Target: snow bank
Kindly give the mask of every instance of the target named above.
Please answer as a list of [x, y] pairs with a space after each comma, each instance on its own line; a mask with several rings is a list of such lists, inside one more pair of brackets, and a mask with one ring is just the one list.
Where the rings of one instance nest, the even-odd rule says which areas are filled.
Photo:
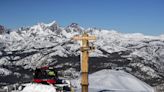
[[53, 86], [40, 84], [27, 84], [26, 87], [20, 92], [56, 92], [56, 90]]
[[[92, 92], [98, 92], [104, 90], [111, 90], [115, 92], [154, 92], [154, 89], [150, 86], [138, 79], [130, 74], [123, 71], [107, 70], [102, 70], [100, 71], [99, 71], [90, 75], [89, 76], [89, 91]], [[80, 83], [80, 79], [76, 80], [73, 80], [74, 85], [78, 85], [77, 86], [78, 92], [81, 87]]]

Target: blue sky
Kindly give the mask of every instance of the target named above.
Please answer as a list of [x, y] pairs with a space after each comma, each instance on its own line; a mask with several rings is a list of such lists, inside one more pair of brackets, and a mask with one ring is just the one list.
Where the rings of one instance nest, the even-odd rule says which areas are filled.
[[72, 23], [73, 22], [75, 22], [86, 28], [90, 27], [94, 27], [108, 29], [113, 29], [119, 32], [126, 33], [142, 33], [148, 35], [157, 35], [164, 34], [164, 0], [0, 0], [0, 24], [12, 29], [14, 29], [18, 28], [22, 26], [31, 26], [38, 23], [39, 22], [43, 22], [48, 23], [54, 20], [55, 20], [62, 26], [66, 26]]

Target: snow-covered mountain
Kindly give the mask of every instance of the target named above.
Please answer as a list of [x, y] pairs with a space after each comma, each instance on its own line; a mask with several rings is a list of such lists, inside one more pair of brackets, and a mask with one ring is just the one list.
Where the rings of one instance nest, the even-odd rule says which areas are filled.
[[[76, 35], [83, 34], [81, 33], [86, 32], [92, 35], [96, 35], [97, 39], [96, 41], [93, 41], [91, 45], [96, 45], [96, 50], [90, 54], [89, 69], [90, 73], [103, 69], [109, 68], [116, 69], [122, 69], [126, 71], [143, 80], [151, 85], [156, 85], [160, 84], [164, 82], [164, 35], [156, 36], [146, 36], [142, 34], [138, 33], [128, 34], [122, 33], [112, 30], [104, 30], [100, 29], [92, 28], [85, 29], [81, 27], [76, 23], [72, 23], [72, 24], [66, 27], [61, 27], [54, 21], [48, 24], [40, 23], [31, 27], [21, 28], [15, 31], [13, 31], [4, 34], [0, 34], [0, 77], [7, 78], [3, 76], [13, 75], [16, 79], [25, 78], [27, 79], [32, 77], [29, 71], [37, 67], [47, 65], [53, 65], [61, 70], [62, 74], [70, 76], [73, 78], [77, 77], [79, 75], [80, 67], [80, 52], [79, 50], [80, 46], [80, 42], [74, 41], [70, 38]], [[26, 71], [28, 72], [21, 72]]]

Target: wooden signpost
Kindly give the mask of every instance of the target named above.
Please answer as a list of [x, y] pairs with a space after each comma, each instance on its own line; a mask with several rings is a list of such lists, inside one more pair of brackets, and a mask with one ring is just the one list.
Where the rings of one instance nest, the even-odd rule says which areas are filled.
[[81, 80], [82, 92], [88, 92], [88, 84], [89, 86], [88, 79], [88, 64], [89, 50], [93, 50], [94, 48], [95, 47], [90, 47], [89, 44], [89, 40], [96, 40], [96, 37], [94, 36], [90, 36], [86, 33], [85, 33], [81, 36], [74, 36], [73, 39], [76, 40], [81, 40], [82, 42], [81, 50], [82, 54], [81, 59], [81, 65], [82, 79]]

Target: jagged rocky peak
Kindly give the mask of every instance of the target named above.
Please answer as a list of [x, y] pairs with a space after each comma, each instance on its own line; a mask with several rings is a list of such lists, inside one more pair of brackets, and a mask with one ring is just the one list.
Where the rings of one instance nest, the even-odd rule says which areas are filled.
[[21, 33], [21, 31], [27, 31], [31, 28], [29, 27], [21, 27], [17, 29], [17, 33]]
[[11, 32], [11, 31], [12, 30], [8, 29], [2, 25], [0, 25], [0, 35], [8, 33], [6, 34], [9, 34]]
[[81, 32], [85, 29], [78, 25], [80, 24], [77, 23], [72, 23], [66, 27], [65, 30], [68, 32], [76, 32], [83, 33]]
[[0, 30], [4, 30], [4, 26], [0, 25]]
[[19, 31], [26, 31], [27, 34], [28, 32], [28, 34], [33, 36], [34, 34], [34, 36], [39, 35], [46, 35], [54, 33], [57, 34], [61, 34], [62, 30], [62, 29], [58, 24], [56, 21], [52, 21], [51, 23], [45, 23], [41, 22], [43, 23], [38, 23], [38, 24], [28, 28], [23, 29], [25, 28], [20, 28]]
[[79, 27], [78, 23], [72, 23], [68, 26], [74, 28], [78, 28]]
[[31, 27], [31, 29], [35, 29], [46, 30], [47, 28], [53, 31], [56, 30], [58, 30], [56, 29], [60, 27], [59, 26], [57, 22], [55, 21], [53, 21], [50, 23], [45, 24], [47, 23], [38, 23], [38, 24]]
[[0, 34], [3, 34], [5, 29], [4, 30], [4, 26], [0, 25]]
[[60, 28], [57, 22], [55, 21], [50, 22], [52, 23], [46, 24], [47, 28], [48, 26], [50, 30], [54, 31], [60, 29]]

